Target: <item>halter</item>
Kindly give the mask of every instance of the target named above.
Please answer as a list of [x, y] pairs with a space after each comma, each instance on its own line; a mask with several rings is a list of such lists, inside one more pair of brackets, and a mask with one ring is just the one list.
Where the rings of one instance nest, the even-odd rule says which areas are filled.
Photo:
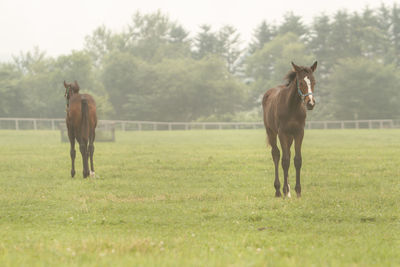
[[304, 94], [302, 92], [299, 87], [299, 83], [297, 77], [296, 80], [297, 88], [299, 95], [304, 102], [305, 97], [311, 95], [313, 95], [313, 92], [308, 93]]
[[70, 88], [69, 87], [66, 95], [65, 96], [67, 109], [69, 106], [69, 100], [71, 96], [71, 93], [72, 89]]

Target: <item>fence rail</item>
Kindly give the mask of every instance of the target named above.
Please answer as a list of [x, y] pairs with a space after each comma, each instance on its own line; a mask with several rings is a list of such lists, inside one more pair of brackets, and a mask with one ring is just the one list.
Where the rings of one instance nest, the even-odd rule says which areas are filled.
[[[127, 131], [170, 130], [220, 129], [261, 129], [264, 127], [262, 122], [161, 122], [139, 121], [109, 120], [99, 120], [99, 127], [106, 127], [112, 125], [116, 130]], [[306, 129], [381, 129], [400, 128], [400, 120], [395, 120], [388, 119], [384, 120], [354, 120], [332, 121], [306, 121]], [[58, 130], [65, 126], [65, 119], [26, 118], [0, 118], [0, 129], [25, 130]]]

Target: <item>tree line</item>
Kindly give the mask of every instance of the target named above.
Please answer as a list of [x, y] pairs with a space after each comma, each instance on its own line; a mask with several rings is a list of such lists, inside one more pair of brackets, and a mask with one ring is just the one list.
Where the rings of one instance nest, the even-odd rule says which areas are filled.
[[82, 90], [94, 95], [98, 106], [99, 118], [104, 119], [115, 119], [165, 121], [193, 121], [206, 120], [235, 121], [261, 120], [260, 98], [267, 89], [283, 82], [283, 78], [290, 69], [291, 60], [300, 65], [308, 65], [318, 59], [316, 94], [317, 105], [315, 110], [308, 115], [313, 119], [367, 119], [400, 118], [400, 88], [400, 9], [397, 5], [389, 6], [382, 5], [374, 9], [366, 7], [357, 12], [338, 11], [331, 15], [322, 14], [315, 17], [310, 25], [303, 23], [301, 17], [292, 13], [287, 13], [280, 24], [263, 21], [254, 30], [253, 39], [246, 45], [235, 27], [227, 25], [215, 30], [209, 25], [201, 25], [198, 32], [193, 34], [161, 12], [147, 14], [137, 13], [132, 16], [132, 20], [125, 29], [119, 32], [113, 32], [105, 26], [100, 26], [85, 38], [84, 49], [56, 57], [49, 57], [38, 48], [14, 56], [12, 62], [0, 62], [0, 117], [36, 117], [59, 118], [65, 115], [65, 102], [62, 82], [77, 80]]

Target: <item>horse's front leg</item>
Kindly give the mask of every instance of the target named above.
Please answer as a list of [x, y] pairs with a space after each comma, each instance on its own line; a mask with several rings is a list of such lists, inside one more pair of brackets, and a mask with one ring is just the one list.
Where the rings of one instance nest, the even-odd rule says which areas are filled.
[[288, 172], [290, 164], [290, 148], [292, 144], [294, 138], [290, 136], [285, 134], [280, 133], [279, 136], [280, 141], [282, 150], [282, 166], [284, 174], [284, 179], [283, 192], [285, 197], [291, 197], [290, 190], [290, 186], [288, 182]]
[[75, 137], [72, 130], [68, 130], [68, 135], [70, 142], [70, 149], [71, 165], [71, 177], [74, 177], [75, 173], [75, 160], [76, 156], [75, 143]]
[[296, 183], [295, 190], [297, 194], [297, 197], [301, 197], [301, 190], [300, 177], [300, 173], [302, 165], [302, 159], [301, 150], [302, 142], [304, 135], [304, 129], [295, 136], [294, 142], [295, 140], [295, 152], [294, 163], [296, 170]]

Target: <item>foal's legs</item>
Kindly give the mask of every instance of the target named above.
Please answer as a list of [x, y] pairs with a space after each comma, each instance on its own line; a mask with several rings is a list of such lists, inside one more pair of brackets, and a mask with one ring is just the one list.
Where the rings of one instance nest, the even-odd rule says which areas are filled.
[[96, 131], [92, 130], [89, 136], [89, 145], [88, 150], [90, 158], [90, 177], [95, 177], [94, 165], [93, 164], [94, 146], [95, 132]]
[[300, 172], [302, 164], [302, 160], [301, 151], [302, 142], [304, 135], [304, 131], [303, 129], [295, 136], [294, 141], [295, 139], [295, 152], [294, 163], [296, 170], [296, 183], [295, 190], [297, 194], [297, 197], [301, 197], [301, 191], [300, 176]]
[[71, 177], [74, 177], [75, 173], [75, 159], [76, 155], [75, 144], [75, 137], [73, 133], [73, 130], [68, 129], [68, 135], [70, 142], [70, 154], [72, 166], [71, 169]]
[[291, 197], [290, 192], [290, 187], [288, 181], [288, 172], [290, 164], [290, 148], [292, 144], [293, 140], [293, 137], [289, 135], [283, 133], [279, 133], [279, 139], [281, 144], [282, 152], [282, 166], [284, 173], [284, 181], [283, 190], [284, 196]]
[[275, 167], [275, 177], [274, 186], [276, 190], [275, 197], [281, 197], [280, 187], [279, 174], [279, 168], [280, 152], [277, 145], [277, 134], [272, 131], [267, 129], [267, 134], [269, 142], [272, 148], [271, 152], [273, 160]]

